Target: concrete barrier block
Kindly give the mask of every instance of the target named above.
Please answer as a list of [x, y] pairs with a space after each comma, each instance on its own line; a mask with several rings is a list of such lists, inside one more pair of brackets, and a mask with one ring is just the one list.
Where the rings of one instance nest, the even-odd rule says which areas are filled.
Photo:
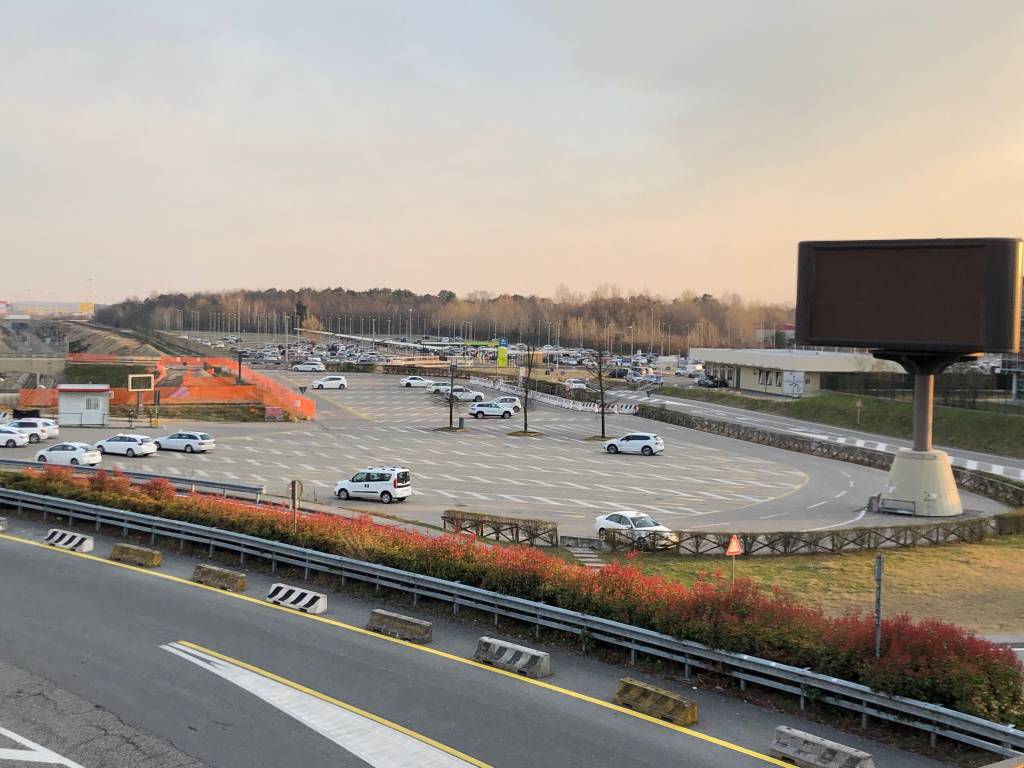
[[775, 729], [774, 740], [768, 753], [773, 757], [789, 760], [801, 768], [874, 768], [873, 756], [867, 753], [820, 737], [785, 726], [780, 726]]
[[94, 547], [94, 542], [93, 537], [59, 529], [50, 529], [45, 539], [45, 543], [58, 548], [84, 553], [92, 552]]
[[160, 551], [153, 549], [125, 543], [116, 543], [113, 547], [109, 559], [119, 562], [142, 567], [160, 567], [162, 560], [162, 555]]
[[0, 532], [6, 530], [7, 526], [7, 522], [6, 518], [2, 517], [0, 517]]
[[405, 616], [385, 610], [376, 609], [372, 611], [366, 628], [369, 630], [415, 643], [426, 644], [432, 641], [432, 623], [424, 620]]
[[692, 725], [698, 721], [696, 702], [676, 693], [630, 678], [621, 678], [613, 700], [615, 704], [679, 725]]
[[243, 592], [246, 588], [246, 574], [207, 564], [197, 564], [194, 569], [192, 580], [198, 583], [234, 592]]
[[310, 614], [321, 614], [325, 612], [327, 601], [326, 595], [303, 588], [295, 587], [282, 583], [274, 583], [271, 588], [266, 599], [270, 602]]
[[475, 660], [506, 670], [518, 673], [528, 677], [538, 679], [552, 675], [550, 654], [527, 647], [488, 637], [480, 637], [474, 656]]

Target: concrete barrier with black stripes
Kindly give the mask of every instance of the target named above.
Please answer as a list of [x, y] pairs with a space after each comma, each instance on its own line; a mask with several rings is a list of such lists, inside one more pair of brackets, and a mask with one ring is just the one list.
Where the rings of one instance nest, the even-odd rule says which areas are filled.
[[77, 552], [86, 553], [92, 552], [94, 547], [94, 542], [93, 537], [80, 534], [75, 532], [58, 529], [50, 529], [45, 538], [45, 543], [58, 548]]
[[430, 643], [432, 639], [432, 622], [406, 616], [380, 609], [376, 609], [371, 612], [366, 628], [375, 632], [415, 643], [424, 644]]
[[518, 673], [528, 677], [538, 679], [552, 675], [550, 654], [527, 647], [488, 637], [480, 637], [473, 659], [498, 668]]
[[274, 583], [271, 588], [266, 598], [269, 602], [286, 607], [292, 608], [301, 612], [313, 614], [321, 614], [325, 612], [327, 601], [326, 595], [303, 588], [295, 587], [282, 583]]
[[780, 726], [775, 729], [774, 738], [768, 754], [774, 757], [789, 760], [801, 768], [874, 768], [873, 756], [868, 753], [804, 732], [785, 726]]
[[615, 704], [678, 725], [691, 725], [697, 722], [697, 703], [681, 695], [644, 682], [630, 678], [621, 678], [613, 700]]

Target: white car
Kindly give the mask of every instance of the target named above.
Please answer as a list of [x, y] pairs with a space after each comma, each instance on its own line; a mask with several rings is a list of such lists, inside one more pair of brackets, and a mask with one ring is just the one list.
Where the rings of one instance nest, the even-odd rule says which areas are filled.
[[95, 448], [104, 454], [110, 453], [124, 455], [130, 458], [136, 456], [144, 456], [154, 453], [158, 450], [155, 440], [147, 435], [129, 434], [118, 434], [95, 443]]
[[478, 403], [484, 400], [485, 396], [482, 392], [471, 390], [465, 387], [460, 386], [456, 386], [448, 393], [444, 393], [448, 396], [453, 398], [458, 401], [473, 401]]
[[585, 380], [578, 378], [567, 378], [564, 382], [565, 388], [571, 390], [585, 390], [588, 388]]
[[446, 394], [451, 387], [450, 383], [443, 381], [431, 381], [426, 386], [426, 391], [431, 394]]
[[495, 403], [511, 406], [514, 412], [517, 413], [523, 408], [519, 397], [506, 395], [493, 399]]
[[310, 388], [321, 390], [326, 389], [347, 389], [347, 383], [346, 377], [341, 375], [328, 375], [312, 382]]
[[598, 538], [604, 539], [607, 531], [619, 531], [623, 532], [632, 539], [641, 542], [648, 542], [652, 545], [659, 543], [674, 544], [675, 538], [669, 528], [659, 523], [647, 514], [634, 511], [618, 511], [595, 517], [594, 528]]
[[400, 380], [400, 386], [408, 388], [420, 388], [432, 386], [435, 382], [416, 375], [414, 375], [405, 377]]
[[29, 439], [28, 435], [12, 427], [0, 426], [0, 445], [10, 448], [23, 446], [29, 444]]
[[473, 402], [469, 407], [468, 411], [469, 415], [478, 419], [490, 416], [502, 418], [511, 418], [514, 412], [512, 406], [507, 404], [500, 404], [496, 402]]
[[604, 450], [610, 454], [623, 453], [637, 453], [648, 456], [663, 452], [665, 447], [663, 439], [659, 435], [652, 433], [631, 433], [619, 438], [610, 440], [603, 443]]
[[82, 465], [91, 466], [98, 465], [102, 459], [100, 452], [87, 443], [70, 442], [52, 445], [37, 452], [36, 461], [40, 463], [50, 463], [55, 465], [74, 466]]
[[217, 448], [214, 438], [209, 433], [194, 431], [179, 431], [164, 437], [156, 438], [154, 442], [158, 450], [179, 450], [187, 453], [208, 451]]
[[19, 420], [8, 423], [4, 426], [18, 431], [28, 437], [29, 442], [33, 443], [37, 443], [46, 438], [48, 432], [47, 428], [25, 420]]
[[322, 362], [318, 362], [308, 362], [298, 363], [291, 366], [291, 371], [304, 372], [324, 372], [326, 369]]
[[387, 467], [370, 467], [358, 472], [351, 479], [338, 481], [334, 488], [334, 495], [341, 500], [354, 499], [358, 498], [379, 500], [387, 505], [396, 500], [401, 501], [411, 495], [411, 472], [405, 468], [389, 466]]
[[60, 431], [57, 422], [51, 419], [41, 418], [23, 418], [18, 421], [34, 423], [45, 428], [45, 432], [44, 439], [54, 438], [59, 437]]

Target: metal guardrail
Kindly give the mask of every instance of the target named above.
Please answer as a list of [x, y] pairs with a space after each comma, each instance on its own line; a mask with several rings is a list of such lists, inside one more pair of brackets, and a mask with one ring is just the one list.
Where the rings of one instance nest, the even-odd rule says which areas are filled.
[[929, 733], [933, 743], [940, 736], [1008, 757], [1024, 754], [1024, 731], [929, 703], [875, 692], [866, 686], [746, 655], [714, 650], [706, 646], [626, 624], [444, 580], [273, 541], [204, 526], [21, 491], [0, 489], [0, 504], [55, 515], [92, 522], [97, 530], [106, 525], [148, 534], [154, 544], [157, 536], [179, 540], [179, 550], [187, 542], [208, 546], [211, 556], [216, 549], [237, 552], [242, 562], [247, 555], [270, 561], [272, 571], [282, 564], [303, 568], [306, 579], [312, 570], [354, 580], [411, 594], [415, 602], [420, 597], [451, 603], [456, 614], [462, 606], [493, 614], [496, 623], [500, 615], [539, 627], [547, 627], [628, 649], [633, 663], [637, 652], [683, 664], [686, 677], [696, 668], [738, 679], [742, 690], [749, 682], [799, 697], [801, 708], [810, 700], [861, 713], [864, 725], [871, 716]]
[[[136, 482], [145, 482], [156, 479], [166, 480], [178, 488], [185, 488], [192, 491], [201, 490], [222, 492], [223, 496], [241, 494], [254, 496], [257, 503], [266, 492], [265, 486], [259, 485], [227, 482], [180, 476], [120, 470], [116, 471]], [[27, 460], [0, 459], [0, 467], [10, 467], [21, 470], [26, 469], [41, 469], [53, 465]], [[106, 468], [101, 468], [79, 465], [70, 467], [58, 467], [72, 470], [77, 474], [91, 475]]]

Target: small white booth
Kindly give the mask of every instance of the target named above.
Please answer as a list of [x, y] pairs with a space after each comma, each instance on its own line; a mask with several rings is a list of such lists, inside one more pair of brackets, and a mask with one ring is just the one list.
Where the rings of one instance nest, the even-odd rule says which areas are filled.
[[58, 422], [61, 427], [92, 426], [108, 426], [111, 392], [110, 386], [105, 384], [58, 384]]

